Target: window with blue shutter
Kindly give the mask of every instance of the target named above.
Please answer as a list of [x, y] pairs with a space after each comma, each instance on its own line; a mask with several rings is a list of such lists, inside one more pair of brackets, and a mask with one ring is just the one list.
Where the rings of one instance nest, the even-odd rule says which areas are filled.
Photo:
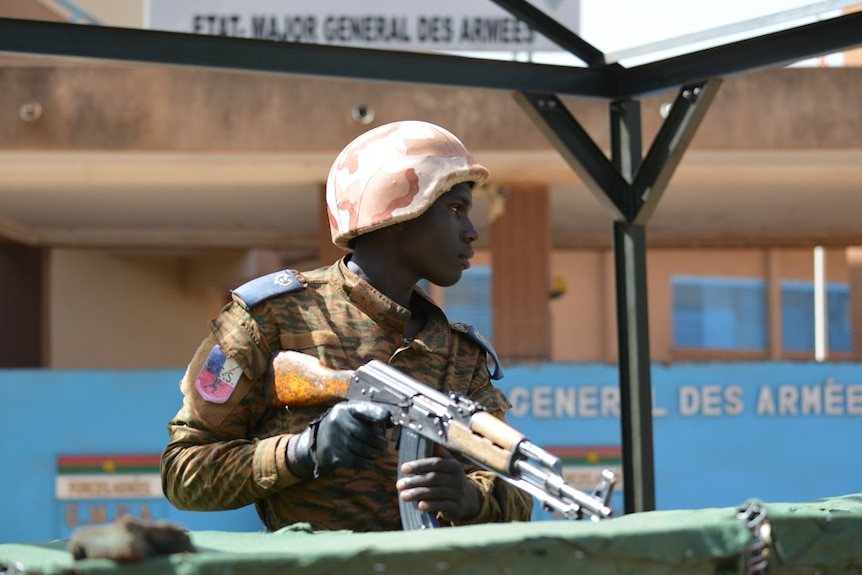
[[[780, 283], [781, 293], [782, 335], [782, 346], [785, 351], [815, 351], [814, 285], [810, 282], [785, 281]], [[852, 333], [851, 328], [849, 287], [845, 284], [829, 283], [826, 287], [827, 330], [828, 350], [838, 352], [852, 352]]]
[[492, 275], [490, 266], [474, 266], [464, 271], [459, 282], [445, 289], [445, 310], [450, 322], [462, 322], [473, 326], [489, 341], [493, 340], [492, 301]]
[[735, 350], [746, 351], [761, 351], [767, 349], [767, 312], [765, 284], [762, 280], [729, 278], [716, 278], [676, 276], [671, 279], [673, 304], [673, 345], [678, 348]]

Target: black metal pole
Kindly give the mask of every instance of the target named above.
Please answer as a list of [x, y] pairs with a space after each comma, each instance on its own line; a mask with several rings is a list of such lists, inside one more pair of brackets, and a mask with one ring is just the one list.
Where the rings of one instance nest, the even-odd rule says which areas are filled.
[[[621, 398], [621, 431], [623, 458], [624, 500], [624, 513], [655, 510], [655, 501], [649, 337], [646, 260], [646, 236], [645, 227], [633, 224], [643, 202], [630, 185], [623, 192], [622, 204], [625, 219], [613, 221], [613, 245], [615, 266], [619, 364], [619, 383]], [[621, 100], [610, 103], [611, 161], [626, 182], [632, 183], [641, 165], [642, 147], [640, 104], [635, 100]]]
[[624, 498], [624, 512], [629, 513], [655, 510], [655, 500], [650, 363], [647, 302], [645, 228], [617, 220], [613, 226], [619, 359], [619, 373], [621, 400], [621, 425], [623, 460]]

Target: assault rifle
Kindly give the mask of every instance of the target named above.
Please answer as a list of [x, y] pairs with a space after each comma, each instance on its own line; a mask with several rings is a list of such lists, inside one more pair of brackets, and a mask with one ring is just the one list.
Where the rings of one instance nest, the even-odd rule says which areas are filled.
[[[462, 455], [482, 468], [493, 472], [502, 479], [536, 498], [546, 510], [559, 512], [566, 519], [581, 519], [587, 516], [594, 521], [610, 517], [612, 513], [609, 503], [617, 478], [610, 470], [603, 470], [601, 481], [591, 493], [585, 493], [566, 483], [562, 475], [562, 465], [558, 458], [527, 440], [522, 434], [472, 400], [457, 393], [445, 394], [418, 381], [381, 361], [373, 360], [355, 370], [335, 370], [323, 367], [315, 357], [294, 351], [282, 351], [275, 355], [272, 372], [273, 406], [302, 407], [343, 400], [367, 400], [386, 407], [392, 423], [400, 430], [399, 447], [399, 476], [401, 463], [430, 456], [435, 443]], [[438, 527], [437, 518], [419, 510], [415, 502], [399, 501], [402, 525], [405, 530]]]

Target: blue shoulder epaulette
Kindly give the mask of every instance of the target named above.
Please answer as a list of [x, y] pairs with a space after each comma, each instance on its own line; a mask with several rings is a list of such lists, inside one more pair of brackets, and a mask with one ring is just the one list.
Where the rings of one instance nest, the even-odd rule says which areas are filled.
[[231, 292], [233, 299], [246, 308], [250, 309], [265, 300], [274, 296], [297, 291], [305, 287], [291, 270], [284, 270], [266, 275], [249, 281]]
[[501, 363], [492, 345], [473, 326], [460, 322], [452, 324], [454, 329], [463, 333], [480, 346], [491, 358], [494, 364], [493, 370], [489, 369], [491, 379], [495, 380], [499, 380], [503, 378], [503, 373]]

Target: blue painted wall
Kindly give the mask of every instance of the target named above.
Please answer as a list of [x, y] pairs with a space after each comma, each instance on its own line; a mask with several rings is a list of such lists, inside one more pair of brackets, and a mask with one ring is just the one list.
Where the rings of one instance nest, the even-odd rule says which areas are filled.
[[[768, 501], [798, 501], [861, 492], [862, 458], [854, 443], [862, 411], [862, 365], [802, 363], [726, 363], [653, 366], [656, 495], [658, 509], [736, 506], [753, 497]], [[110, 371], [0, 370], [0, 466], [4, 488], [0, 492], [0, 543], [49, 540], [68, 537], [71, 529], [68, 504], [54, 497], [58, 455], [158, 454], [167, 440], [166, 424], [182, 402], [178, 386], [182, 370]], [[547, 364], [509, 367], [499, 385], [511, 399], [510, 423], [542, 447], [618, 446], [620, 442], [617, 370], [615, 366]], [[118, 505], [126, 504], [133, 514], [145, 503], [153, 516], [178, 522], [192, 530], [262, 531], [253, 508], [217, 513], [180, 512], [161, 499], [145, 501], [103, 502], [110, 520]], [[87, 523], [86, 502], [82, 502], [80, 518], [71, 522]], [[622, 504], [619, 491], [612, 502], [618, 510]], [[537, 511], [536, 520], [551, 517]]]
[[[862, 365], [842, 363], [738, 363], [684, 364], [652, 367], [654, 455], [657, 509], [677, 509], [734, 506], [753, 498], [769, 501], [797, 501], [862, 492], [862, 455], [854, 446], [862, 416]], [[546, 364], [534, 367], [510, 367], [500, 385], [514, 404], [508, 419], [540, 446], [620, 444], [617, 368], [611, 366]], [[621, 499], [614, 498], [615, 508], [621, 509]]]
[[[50, 540], [68, 537], [73, 527], [67, 523], [67, 503], [55, 499], [55, 481], [58, 455], [160, 454], [167, 440], [166, 422], [177, 412], [182, 400], [178, 383], [183, 374], [182, 370], [134, 371], [88, 371], [0, 370], [0, 439], [0, 464], [3, 488], [0, 492], [0, 543]], [[175, 521], [193, 530], [219, 530], [260, 531], [262, 527], [253, 508], [227, 512], [204, 513], [184, 512], [175, 509], [165, 499], [146, 501], [152, 517]], [[117, 501], [82, 501], [79, 505], [81, 517], [78, 524], [89, 522], [89, 506], [106, 506], [108, 521], [116, 509]], [[133, 515], [138, 515], [142, 501], [128, 502]]]

